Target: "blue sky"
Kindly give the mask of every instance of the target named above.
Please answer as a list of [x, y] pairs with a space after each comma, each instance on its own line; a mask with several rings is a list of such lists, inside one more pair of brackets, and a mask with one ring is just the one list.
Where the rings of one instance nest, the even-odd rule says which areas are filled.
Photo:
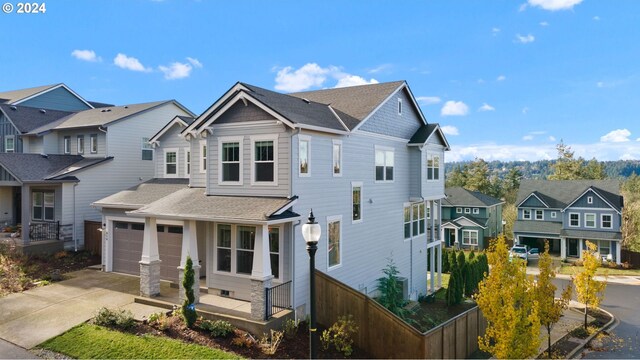
[[371, 82], [407, 80], [428, 121], [442, 124], [452, 148], [446, 161], [480, 158], [487, 160], [531, 160], [556, 158], [555, 145], [562, 139], [580, 156], [602, 160], [640, 159], [640, 2], [634, 0], [604, 1], [587, 0], [449, 1], [270, 1], [147, 0], [81, 1], [46, 1], [46, 14], [0, 13], [0, 33], [5, 40], [0, 62], [4, 70], [0, 83], [0, 91], [63, 82], [89, 100], [120, 104], [175, 99], [199, 114], [237, 81], [285, 92], [326, 88]]

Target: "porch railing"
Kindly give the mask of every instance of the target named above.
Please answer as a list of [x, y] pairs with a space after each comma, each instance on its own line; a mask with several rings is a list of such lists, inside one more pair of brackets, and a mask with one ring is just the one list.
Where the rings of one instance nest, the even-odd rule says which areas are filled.
[[60, 231], [60, 225], [58, 221], [56, 222], [51, 222], [33, 223], [29, 224], [29, 235], [30, 241], [36, 241], [57, 240], [59, 239]]
[[288, 309], [292, 309], [291, 294], [291, 285], [292, 281], [289, 281], [270, 288], [265, 288], [265, 321], [270, 319], [274, 315], [280, 312]]

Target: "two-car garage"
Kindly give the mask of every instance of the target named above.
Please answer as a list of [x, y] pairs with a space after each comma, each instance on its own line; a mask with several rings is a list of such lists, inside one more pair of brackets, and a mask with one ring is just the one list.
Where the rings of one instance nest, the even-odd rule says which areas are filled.
[[[144, 223], [113, 221], [113, 256], [112, 271], [119, 272], [135, 275], [139, 275], [140, 271], [140, 264], [144, 232]], [[177, 267], [180, 265], [182, 238], [182, 234], [183, 230], [182, 226], [170, 225], [157, 225], [158, 243], [159, 256], [161, 260], [161, 279], [178, 282], [178, 271]]]

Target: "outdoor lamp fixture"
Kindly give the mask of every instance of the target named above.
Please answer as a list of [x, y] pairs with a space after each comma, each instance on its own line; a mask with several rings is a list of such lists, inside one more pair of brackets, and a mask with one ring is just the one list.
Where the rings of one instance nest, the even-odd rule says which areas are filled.
[[317, 244], [321, 235], [321, 228], [319, 224], [315, 222], [315, 218], [311, 208], [307, 223], [303, 224], [301, 229], [303, 237], [307, 245], [306, 248], [309, 254], [310, 260], [310, 324], [309, 328], [310, 348], [310, 359], [316, 359], [317, 357], [318, 344], [316, 318], [316, 306], [315, 283], [315, 254], [317, 250]]

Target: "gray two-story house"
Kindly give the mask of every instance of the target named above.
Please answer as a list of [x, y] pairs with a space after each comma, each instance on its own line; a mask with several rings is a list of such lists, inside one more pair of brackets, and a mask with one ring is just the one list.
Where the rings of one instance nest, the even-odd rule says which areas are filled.
[[0, 98], [6, 102], [0, 105], [0, 134], [3, 143], [0, 160], [0, 225], [20, 225], [21, 230], [13, 235], [18, 249], [27, 252], [56, 251], [64, 247], [76, 249], [83, 247], [85, 221], [101, 221], [101, 212], [89, 206], [93, 201], [153, 177], [155, 173], [152, 147], [148, 143], [148, 134], [157, 131], [170, 119], [178, 115], [192, 115], [187, 109], [175, 101], [166, 101], [118, 106], [86, 101], [63, 84], [0, 93]]
[[489, 240], [495, 238], [503, 233], [502, 206], [505, 202], [477, 191], [472, 191], [459, 187], [449, 187], [445, 189], [446, 197], [442, 205], [442, 234], [441, 238], [446, 246], [467, 249], [483, 250], [489, 247]]
[[391, 258], [403, 276], [404, 296], [414, 299], [435, 289], [440, 279], [438, 273], [441, 249], [439, 216], [427, 218], [427, 213], [439, 213], [444, 195], [444, 153], [450, 148], [439, 126], [427, 122], [405, 81], [289, 94], [283, 94], [238, 82], [195, 120], [176, 118], [150, 140], [155, 145], [157, 178], [93, 203], [103, 211], [104, 237], [104, 270], [141, 275], [141, 294], [151, 296], [159, 294], [161, 279], [173, 281], [180, 278], [187, 254], [193, 259], [210, 293], [251, 302], [251, 318], [262, 321], [265, 316], [265, 288], [286, 287], [290, 305], [300, 317], [308, 313], [309, 279], [309, 261], [301, 229], [311, 208], [322, 229], [316, 260], [317, 269], [368, 295], [377, 295], [377, 281]]
[[566, 180], [562, 181], [522, 180], [517, 197], [517, 219], [514, 225], [514, 238], [517, 243], [542, 248], [544, 239], [550, 241], [550, 251], [560, 255], [562, 259], [582, 257], [582, 251], [586, 249], [585, 240], [596, 244], [599, 255], [604, 259], [620, 263], [622, 236], [620, 228], [623, 199], [620, 193], [620, 182], [616, 180]]

